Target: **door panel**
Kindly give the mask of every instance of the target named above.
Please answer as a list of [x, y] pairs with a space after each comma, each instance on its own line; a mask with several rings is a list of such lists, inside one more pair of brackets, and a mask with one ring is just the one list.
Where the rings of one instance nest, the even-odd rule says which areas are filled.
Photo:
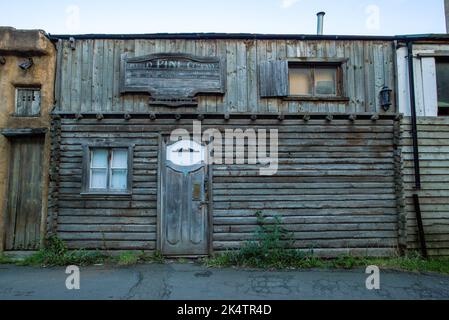
[[165, 229], [167, 242], [172, 246], [178, 245], [182, 240], [182, 215], [178, 213], [182, 212], [184, 204], [181, 197], [177, 197], [173, 196], [182, 194], [183, 186], [182, 184], [183, 180], [183, 174], [173, 170], [167, 169], [166, 174], [166, 192], [167, 197], [166, 206], [166, 222]]
[[39, 249], [42, 201], [42, 176], [43, 150], [44, 140], [40, 137], [16, 138], [11, 141], [11, 150], [9, 182], [7, 212], [6, 213], [6, 250], [34, 250]]
[[196, 172], [191, 174], [189, 184], [190, 192], [192, 201], [191, 203], [192, 205], [190, 218], [191, 220], [189, 224], [190, 226], [190, 241], [197, 245], [201, 243], [204, 239], [205, 230], [205, 226], [207, 222], [206, 215], [206, 208], [205, 181], [205, 170], [201, 169]]
[[[166, 255], [208, 255], [208, 217], [207, 194], [207, 166], [204, 162], [183, 166], [178, 165], [167, 159], [166, 154], [163, 158], [161, 177], [161, 198], [162, 202], [161, 207], [161, 237], [162, 253]], [[194, 148], [183, 148], [181, 151], [168, 148], [164, 145], [163, 150], [167, 152], [195, 152]], [[187, 161], [182, 163], [189, 164]]]

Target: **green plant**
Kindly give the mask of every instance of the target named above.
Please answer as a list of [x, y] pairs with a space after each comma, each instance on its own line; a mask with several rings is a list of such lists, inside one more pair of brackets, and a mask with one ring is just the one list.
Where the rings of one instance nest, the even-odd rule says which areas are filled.
[[152, 258], [152, 262], [156, 263], [163, 264], [165, 263], [165, 259], [161, 252], [160, 251], [156, 251], [153, 255]]
[[356, 258], [350, 255], [344, 255], [332, 260], [333, 265], [335, 268], [352, 269], [357, 266], [364, 262], [364, 260], [360, 258]]
[[215, 259], [207, 260], [206, 264], [213, 266], [229, 266], [234, 265], [239, 266], [258, 267], [281, 268], [287, 265], [293, 265], [305, 256], [297, 250], [290, 249], [292, 245], [292, 234], [287, 231], [283, 226], [280, 218], [276, 216], [269, 219], [264, 216], [261, 212], [256, 212], [257, 222], [257, 227], [252, 240], [244, 243], [239, 251], [229, 251], [222, 255], [215, 257]]
[[2, 254], [0, 254], [0, 264], [12, 264], [16, 262], [13, 259]]
[[106, 256], [97, 251], [91, 252], [85, 251], [85, 250], [69, 251], [66, 244], [62, 240], [55, 236], [52, 236], [47, 239], [45, 248], [19, 262], [18, 265], [27, 266], [56, 266], [77, 265], [84, 266], [103, 262], [108, 259]]
[[117, 259], [117, 263], [122, 266], [129, 266], [138, 264], [141, 259], [142, 255], [140, 253], [130, 252], [124, 252], [126, 253], [122, 253]]

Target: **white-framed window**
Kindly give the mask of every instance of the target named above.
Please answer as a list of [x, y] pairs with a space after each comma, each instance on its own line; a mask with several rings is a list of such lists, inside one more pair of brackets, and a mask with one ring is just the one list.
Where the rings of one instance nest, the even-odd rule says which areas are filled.
[[129, 149], [127, 148], [114, 148], [92, 147], [89, 151], [90, 160], [89, 165], [89, 190], [93, 192], [104, 192], [102, 191], [110, 192], [126, 192], [129, 188]]
[[24, 88], [18, 87], [16, 89], [16, 93], [15, 116], [20, 117], [36, 117], [40, 115], [41, 109], [41, 92], [40, 88]]

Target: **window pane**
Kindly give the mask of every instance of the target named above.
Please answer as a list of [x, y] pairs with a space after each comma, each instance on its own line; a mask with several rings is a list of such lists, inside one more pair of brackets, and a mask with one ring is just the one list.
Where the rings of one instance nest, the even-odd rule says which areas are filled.
[[111, 183], [111, 189], [120, 190], [126, 190], [127, 188], [127, 170], [122, 170], [114, 169], [112, 170]]
[[317, 95], [336, 95], [336, 89], [337, 69], [332, 67], [330, 68], [315, 68], [315, 90]]
[[106, 149], [93, 149], [91, 155], [92, 159], [91, 162], [91, 168], [107, 168], [108, 166], [108, 150]]
[[312, 95], [312, 83], [311, 68], [294, 68], [289, 68], [289, 77], [290, 95]]
[[91, 171], [91, 175], [90, 188], [93, 189], [107, 189], [107, 169], [92, 169]]
[[128, 151], [125, 149], [114, 149], [112, 155], [112, 168], [114, 168], [127, 169], [128, 159]]
[[441, 108], [449, 108], [449, 62], [443, 61], [445, 62], [437, 62], [437, 77], [438, 97], [438, 106]]

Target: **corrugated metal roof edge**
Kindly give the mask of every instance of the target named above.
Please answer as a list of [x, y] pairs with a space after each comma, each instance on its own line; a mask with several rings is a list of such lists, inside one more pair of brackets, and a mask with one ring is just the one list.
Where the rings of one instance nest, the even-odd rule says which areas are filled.
[[392, 41], [396, 40], [401, 41], [409, 41], [444, 40], [449, 41], [449, 34], [420, 34], [408, 35], [386, 36], [341, 35], [316, 35], [294, 34], [263, 34], [241, 33], [155, 33], [151, 34], [89, 34], [67, 35], [47, 34], [48, 38], [55, 41], [60, 40], [67, 40], [71, 38], [82, 40], [100, 39], [109, 40], [122, 40], [145, 39], [165, 39], [196, 40], [219, 39], [252, 40], [343, 40]]

